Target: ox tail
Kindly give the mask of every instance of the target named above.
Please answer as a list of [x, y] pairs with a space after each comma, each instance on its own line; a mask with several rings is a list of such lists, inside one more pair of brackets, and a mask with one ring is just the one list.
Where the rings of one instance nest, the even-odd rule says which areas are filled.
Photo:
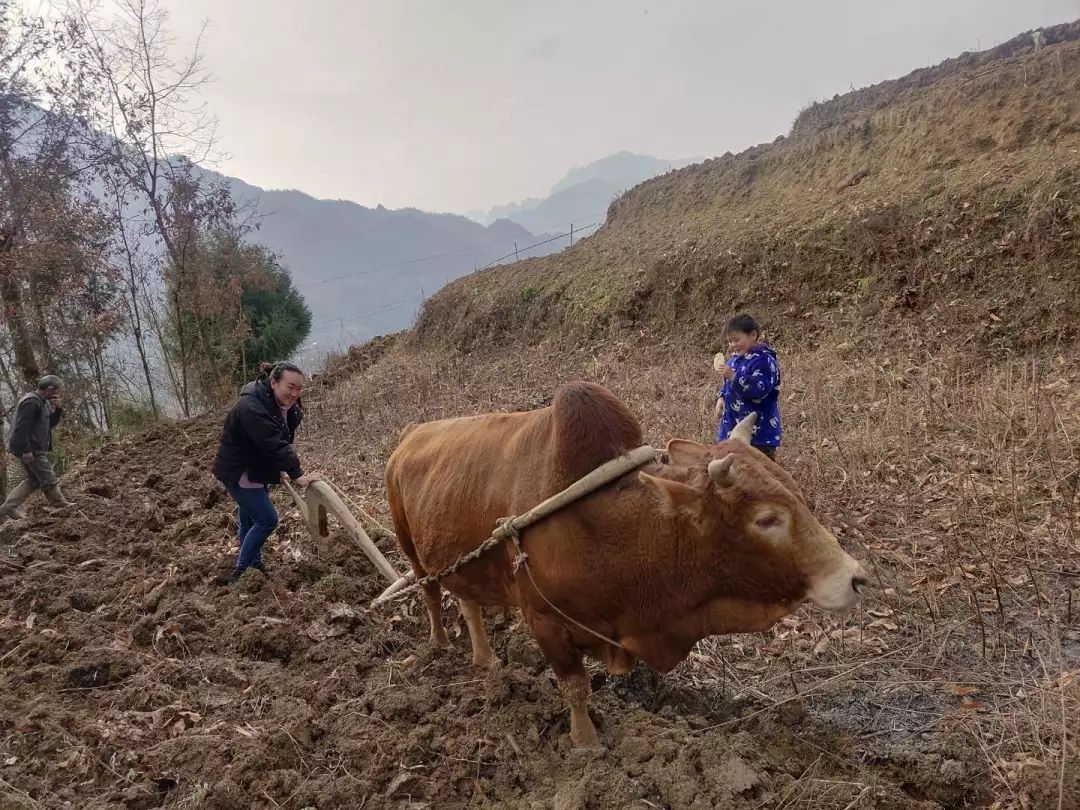
[[631, 411], [605, 387], [590, 382], [576, 381], [559, 386], [552, 402], [554, 440], [560, 464], [566, 475], [573, 479], [581, 477], [605, 462], [641, 445], [643, 441], [641, 427]]

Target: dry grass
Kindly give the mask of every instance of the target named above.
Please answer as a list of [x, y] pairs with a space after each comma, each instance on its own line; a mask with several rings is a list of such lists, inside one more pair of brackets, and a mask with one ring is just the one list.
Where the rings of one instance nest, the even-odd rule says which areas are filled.
[[[1077, 389], [1080, 369], [1062, 357], [1009, 357], [982, 365], [948, 347], [933, 355], [874, 354], [870, 347], [842, 346], [810, 352], [782, 351], [787, 439], [782, 454], [817, 512], [852, 552], [869, 562], [881, 590], [859, 615], [833, 618], [805, 608], [764, 634], [707, 639], [669, 680], [696, 686], [735, 707], [731, 725], [750, 723], [791, 704], [807, 705], [821, 720], [845, 729], [868, 750], [900, 751], [906, 747], [955, 750], [965, 781], [992, 779], [991, 793], [1002, 807], [1024, 807], [1032, 783], [1066, 800], [1079, 775], [1064, 766], [1075, 761], [1080, 699], [1080, 645], [1075, 588], [1080, 577], [1080, 543], [1076, 533], [1080, 422]], [[670, 344], [650, 347], [623, 343], [582, 347], [568, 353], [537, 350], [465, 358], [402, 345], [310, 404], [302, 445], [310, 466], [321, 468], [365, 510], [386, 519], [381, 472], [401, 427], [409, 421], [542, 406], [562, 379], [589, 378], [610, 386], [638, 414], [654, 446], [674, 436], [708, 439], [713, 377], [708, 355]], [[791, 794], [790, 806], [805, 804], [811, 794]]]
[[[839, 362], [823, 353], [797, 358], [791, 376], [805, 384], [802, 430], [811, 441], [796, 461], [821, 510], [834, 516], [840, 536], [866, 550], [883, 585], [895, 594], [884, 614], [868, 623], [889, 631], [882, 638], [891, 646], [890, 636], [919, 640], [919, 655], [901, 666], [888, 662], [893, 676], [878, 683], [886, 688], [898, 678], [916, 678], [931, 660], [933, 679], [954, 695], [961, 714], [953, 719], [970, 734], [984, 754], [998, 794], [1005, 801], [1022, 802], [1017, 784], [1035, 768], [1055, 773], [1074, 757], [1080, 694], [1074, 681], [1080, 666], [1080, 638], [1073, 613], [1074, 590], [1080, 575], [1080, 547], [1076, 533], [1078, 456], [1076, 373], [1063, 358], [1010, 358], [1000, 365], [977, 367], [963, 354], [946, 350], [937, 356]], [[936, 642], [946, 626], [952, 641]]]

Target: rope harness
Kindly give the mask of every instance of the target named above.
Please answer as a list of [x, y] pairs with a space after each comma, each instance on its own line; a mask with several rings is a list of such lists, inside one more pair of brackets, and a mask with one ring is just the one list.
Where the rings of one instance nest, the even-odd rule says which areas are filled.
[[526, 553], [521, 546], [521, 532], [526, 528], [590, 494], [607, 484], [655, 459], [657, 450], [647, 444], [605, 463], [557, 494], [547, 499], [522, 515], [498, 519], [495, 531], [475, 549], [462, 556], [448, 567], [420, 579], [413, 584], [395, 591], [389, 591], [371, 603], [373, 607], [436, 583], [508, 540], [514, 544], [516, 554], [513, 560], [514, 573], [523, 568], [534, 590], [548, 606], [564, 619], [584, 631], [612, 646], [623, 649], [620, 643], [601, 633], [588, 627], [567, 614], [547, 598], [537, 584]]
[[515, 530], [510, 538], [514, 544], [517, 554], [513, 561], [513, 569], [516, 574], [519, 567], [523, 567], [534, 589], [544, 602], [559, 615], [574, 625], [597, 638], [620, 649], [625, 649], [621, 643], [589, 627], [570, 616], [549, 600], [536, 583], [531, 567], [528, 562], [528, 554], [521, 548], [519, 531]]

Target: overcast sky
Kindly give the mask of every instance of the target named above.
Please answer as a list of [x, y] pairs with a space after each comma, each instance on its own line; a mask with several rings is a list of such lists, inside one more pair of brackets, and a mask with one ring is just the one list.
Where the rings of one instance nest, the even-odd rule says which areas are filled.
[[205, 97], [220, 119], [221, 146], [229, 157], [218, 169], [269, 189], [292, 187], [320, 197], [348, 198], [362, 204], [461, 212], [543, 194], [569, 169], [623, 149], [668, 158], [707, 157], [742, 149], [786, 132], [798, 110], [810, 101], [897, 76], [969, 50], [989, 47], [1022, 31], [1080, 17], [1080, 0], [653, 0], [545, 0], [166, 0], [181, 47], [208, 20], [203, 46], [206, 65], [216, 78]]

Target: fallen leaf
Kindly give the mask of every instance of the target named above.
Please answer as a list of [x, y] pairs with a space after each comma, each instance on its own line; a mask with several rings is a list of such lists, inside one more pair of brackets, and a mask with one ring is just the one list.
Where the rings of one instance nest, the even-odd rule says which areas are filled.
[[155, 633], [154, 642], [155, 646], [165, 636], [174, 637], [179, 637], [181, 634], [181, 629], [179, 623], [175, 622], [171, 622], [167, 624], [158, 626]]
[[965, 696], [961, 701], [960, 707], [967, 711], [984, 711], [988, 708], [984, 702], [972, 699], [971, 697]]
[[783, 650], [773, 646], [769, 645], [763, 645], [759, 648], [762, 653], [770, 655], [783, 655]]
[[4, 766], [10, 766], [15, 765], [18, 761], [18, 756], [10, 756], [4, 760]]
[[889, 648], [887, 643], [883, 640], [879, 638], [864, 638], [861, 643], [867, 649], [875, 651], [880, 654], [886, 652]]
[[828, 636], [823, 636], [814, 646], [813, 650], [814, 654], [819, 654], [825, 651], [829, 645], [829, 640]]
[[876, 619], [870, 623], [869, 627], [874, 628], [880, 628], [889, 631], [897, 631], [899, 628], [896, 623], [885, 619]]
[[346, 604], [338, 604], [333, 607], [330, 612], [330, 621], [336, 621], [355, 622], [359, 617], [357, 612]]
[[852, 639], [857, 638], [862, 635], [862, 629], [857, 627], [852, 627], [845, 629], [837, 628], [830, 633], [830, 637], [836, 639]]
[[954, 684], [948, 687], [948, 691], [957, 696], [963, 697], [980, 692], [979, 687], [967, 685]]

